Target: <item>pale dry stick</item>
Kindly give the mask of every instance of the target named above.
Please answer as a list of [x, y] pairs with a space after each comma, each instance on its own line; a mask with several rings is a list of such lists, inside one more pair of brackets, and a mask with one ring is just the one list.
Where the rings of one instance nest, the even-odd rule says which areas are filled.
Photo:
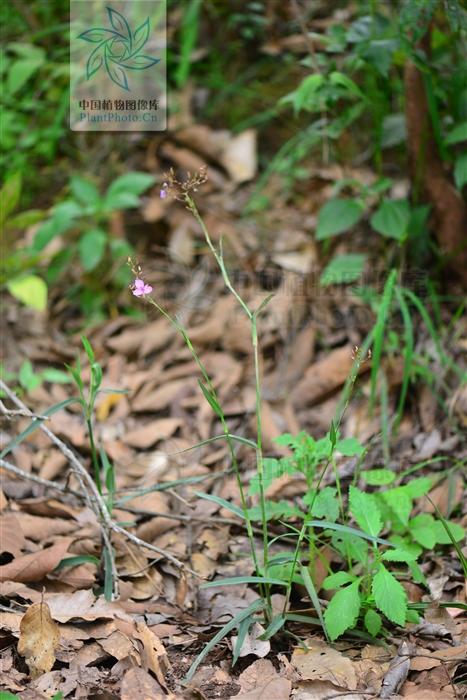
[[0, 410], [3, 415], [9, 420], [13, 418], [20, 417], [31, 417], [40, 420], [48, 420], [49, 417], [44, 415], [34, 414], [33, 413], [23, 409], [7, 409], [1, 400], [0, 402]]
[[[124, 529], [112, 520], [109, 514], [107, 507], [92, 478], [85, 468], [78, 459], [69, 447], [63, 442], [46, 426], [41, 423], [38, 427], [42, 430], [57, 447], [68, 460], [75, 469], [77, 476], [81, 476], [88, 486], [94, 500], [97, 505], [97, 514], [105, 526], [102, 530], [106, 546], [110, 546], [110, 539], [108, 535], [108, 530], [112, 530], [117, 533], [121, 534], [134, 543], [158, 553], [179, 568], [186, 571], [199, 578], [203, 578], [175, 557], [175, 556], [163, 549], [148, 543]], [[0, 387], [17, 406], [22, 409], [28, 411], [27, 407], [9, 388], [1, 379], [0, 381]], [[113, 565], [115, 565], [111, 548], [109, 549]]]
[[84, 498], [82, 494], [69, 488], [62, 484], [56, 483], [41, 477], [27, 472], [5, 460], [0, 458], [0, 467], [26, 480], [28, 480], [48, 488], [54, 489], [61, 492], [70, 494], [81, 499]]

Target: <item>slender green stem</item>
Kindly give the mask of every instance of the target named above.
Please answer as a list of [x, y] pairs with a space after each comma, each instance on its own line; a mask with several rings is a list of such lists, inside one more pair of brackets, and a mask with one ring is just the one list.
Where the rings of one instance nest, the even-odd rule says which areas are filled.
[[[254, 536], [252, 523], [249, 513], [240, 473], [238, 462], [235, 452], [234, 445], [224, 413], [221, 408], [219, 417], [227, 443], [239, 490], [242, 508], [244, 514], [248, 537], [250, 544], [252, 558], [256, 573], [260, 577], [261, 572], [254, 545]], [[178, 321], [173, 317], [151, 297], [146, 296], [145, 299], [157, 309], [174, 327], [182, 336], [211, 393], [215, 397], [220, 409], [220, 404], [217, 398], [217, 393], [209, 375], [184, 328], [180, 325]]]
[[[259, 492], [263, 539], [263, 568], [266, 575], [268, 567], [268, 529], [266, 513], [266, 502], [264, 486], [264, 476], [262, 446], [261, 397], [260, 369], [259, 352], [257, 330], [257, 315], [261, 308], [256, 312], [252, 312], [246, 303], [231, 283], [224, 261], [221, 248], [220, 254], [216, 249], [212, 242], [209, 232], [194, 202], [190, 196], [186, 195], [186, 203], [202, 230], [206, 241], [219, 267], [226, 287], [236, 299], [250, 321], [252, 342], [254, 354], [255, 389], [256, 401], [257, 437], [256, 461], [257, 475], [259, 486]], [[265, 598], [267, 603], [266, 618], [271, 618], [272, 610], [269, 584], [265, 584]], [[256, 567], [256, 553], [254, 559]], [[254, 549], [253, 540], [251, 549]], [[240, 485], [240, 476], [238, 480]]]
[[[257, 449], [256, 453], [257, 463], [257, 474], [259, 482], [259, 490], [263, 538], [263, 565], [266, 577], [268, 574], [268, 560], [269, 556], [268, 539], [268, 528], [266, 512], [266, 501], [264, 485], [264, 475], [262, 445], [262, 422], [260, 369], [258, 339], [257, 334], [256, 315], [251, 315], [251, 325], [252, 341], [254, 352], [255, 386], [256, 405]], [[268, 614], [272, 612], [269, 584], [265, 584], [266, 590], [267, 610]]]
[[100, 494], [102, 494], [102, 487], [100, 473], [99, 463], [96, 450], [93, 432], [92, 422], [92, 418], [87, 418], [86, 421], [87, 425], [90, 444], [92, 461], [94, 472], [94, 477], [97, 488]]

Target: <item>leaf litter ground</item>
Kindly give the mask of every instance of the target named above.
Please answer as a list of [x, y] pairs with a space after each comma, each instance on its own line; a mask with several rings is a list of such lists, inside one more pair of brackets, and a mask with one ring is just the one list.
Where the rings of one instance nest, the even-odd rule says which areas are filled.
[[[187, 687], [181, 680], [204, 646], [227, 621], [259, 598], [247, 583], [225, 588], [199, 589], [201, 579], [254, 574], [246, 535], [234, 513], [197, 496], [201, 490], [238, 504], [238, 491], [223, 441], [186, 451], [192, 446], [222, 432], [198, 387], [197, 370], [192, 357], [166, 320], [151, 313], [144, 324], [123, 315], [93, 328], [88, 334], [104, 373], [104, 388], [96, 408], [96, 434], [116, 468], [117, 494], [113, 517], [137, 536], [187, 564], [200, 578], [185, 574], [164, 556], [113, 533], [120, 587], [120, 600], [111, 603], [95, 593], [103, 583], [101, 530], [94, 513], [82, 500], [3, 470], [0, 495], [2, 542], [0, 577], [2, 644], [0, 687], [23, 698], [45, 698], [61, 691], [65, 697], [147, 698], [265, 698], [309, 700], [391, 697], [394, 691], [411, 700], [460, 698], [467, 646], [467, 626], [459, 608], [439, 607], [439, 602], [465, 603], [466, 590], [450, 548], [426, 555], [421, 565], [431, 592], [408, 580], [403, 583], [411, 601], [430, 602], [421, 623], [394, 630], [380, 644], [349, 634], [329, 647], [318, 626], [291, 623], [294, 640], [281, 634], [270, 643], [258, 639], [262, 631], [251, 628], [234, 670], [230, 635], [212, 650]], [[256, 168], [254, 132], [240, 142], [198, 124], [179, 131], [176, 139], [165, 139], [149, 155], [153, 169], [168, 161], [178, 168], [195, 170], [208, 157], [213, 161], [208, 186], [199, 199], [209, 230], [226, 235], [226, 259], [242, 292], [254, 308], [272, 290], [276, 296], [260, 320], [265, 453], [282, 457], [288, 450], [273, 440], [283, 433], [305, 430], [318, 439], [327, 432], [352, 363], [352, 348], [363, 340], [375, 318], [346, 287], [320, 288], [314, 272], [320, 260], [309, 231], [337, 173], [317, 168], [312, 206], [291, 207], [277, 194], [273, 208], [254, 224], [240, 217], [249, 190], [236, 185], [251, 178]], [[227, 297], [190, 216], [178, 205], [159, 198], [156, 187], [140, 213], [140, 232], [156, 231], [161, 241], [144, 244], [145, 274], [157, 298], [183, 321], [217, 389], [233, 433], [253, 437], [255, 405], [249, 327], [231, 297]], [[455, 425], [466, 425], [465, 392], [454, 387], [447, 415], [440, 411], [433, 394], [422, 387], [412, 397], [391, 450], [389, 467], [400, 473], [428, 459], [434, 461], [416, 474], [440, 475], [429, 497], [447, 517], [463, 500], [464, 484], [459, 472], [446, 472], [454, 460], [465, 458], [465, 445]], [[73, 362], [79, 345], [76, 321], [58, 299], [49, 319], [15, 305], [5, 319], [8, 370], [17, 370], [17, 356], [28, 357], [36, 368]], [[64, 455], [37, 430], [8, 456], [24, 472], [58, 483], [79, 494], [79, 484]], [[357, 437], [369, 447], [365, 467], [382, 466], [380, 415], [367, 416], [370, 363], [366, 363], [342, 427], [343, 437]], [[72, 404], [46, 421], [50, 429], [89, 463], [88, 435]], [[44, 383], [25, 397], [26, 406], [39, 414], [72, 394], [69, 385]], [[307, 489], [303, 480], [284, 475], [269, 487], [268, 498], [295, 503]], [[396, 396], [402, 380], [401, 362], [388, 358], [386, 362], [389, 397]], [[3, 419], [3, 442], [7, 442], [28, 425], [26, 417]], [[241, 444], [238, 454], [246, 484], [256, 473], [249, 449]], [[342, 483], [351, 483], [356, 465], [356, 458], [341, 458], [337, 465]], [[295, 588], [292, 604], [295, 610], [310, 610], [306, 589]], [[452, 350], [460, 358], [466, 347], [465, 326]], [[285, 600], [281, 593], [273, 593], [273, 608], [280, 610]], [[433, 505], [422, 504], [414, 512], [433, 512]], [[354, 172], [354, 177], [373, 178], [372, 172]], [[318, 584], [327, 573], [316, 568]], [[421, 329], [419, 343], [430, 345]], [[378, 250], [371, 254], [378, 266]]]

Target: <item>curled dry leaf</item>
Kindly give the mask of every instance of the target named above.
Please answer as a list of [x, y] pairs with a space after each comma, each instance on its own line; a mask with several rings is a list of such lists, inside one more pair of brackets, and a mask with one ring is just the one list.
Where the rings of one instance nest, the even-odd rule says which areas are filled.
[[165, 679], [165, 675], [170, 668], [170, 664], [164, 646], [158, 637], [142, 622], [136, 622], [136, 632], [134, 636], [142, 643], [141, 658], [142, 664], [145, 669], [152, 670], [161, 686], [166, 687]]
[[291, 660], [292, 664], [300, 674], [303, 680], [316, 680], [329, 682], [338, 687], [354, 691], [357, 687], [357, 681], [355, 669], [351, 660], [336, 650], [322, 643], [313, 640], [308, 644], [309, 649], [306, 651], [301, 648], [295, 649]]
[[58, 625], [53, 621], [47, 603], [42, 602], [32, 604], [21, 619], [20, 628], [20, 635], [18, 645], [18, 653], [25, 658], [33, 678], [51, 670], [55, 661], [55, 651], [58, 647], [60, 636]]
[[404, 641], [400, 646], [397, 654], [391, 661], [388, 671], [385, 675], [382, 684], [381, 692], [379, 697], [383, 700], [390, 698], [392, 695], [396, 694], [406, 679], [410, 668], [410, 657], [408, 644]]
[[141, 668], [135, 667], [129, 669], [125, 674], [122, 681], [121, 692], [121, 700], [162, 700], [165, 696], [160, 686], [154, 678], [146, 671]]
[[[251, 654], [261, 658], [265, 657], [269, 652], [271, 648], [269, 640], [262, 640], [258, 638], [264, 633], [265, 629], [259, 623], [255, 622], [251, 627], [243, 642], [239, 655], [241, 657], [247, 656]], [[238, 637], [236, 636], [232, 636], [233, 649], [236, 646]]]
[[29, 554], [18, 557], [11, 562], [0, 567], [0, 582], [9, 580], [24, 583], [35, 581], [39, 581], [56, 567], [64, 557], [72, 541], [72, 538], [65, 538], [57, 544], [45, 549]]

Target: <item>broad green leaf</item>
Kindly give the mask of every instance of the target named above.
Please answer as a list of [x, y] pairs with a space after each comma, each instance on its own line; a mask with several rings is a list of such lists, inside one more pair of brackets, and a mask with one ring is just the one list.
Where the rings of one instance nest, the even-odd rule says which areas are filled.
[[120, 176], [112, 182], [107, 191], [106, 197], [112, 198], [115, 194], [123, 192], [129, 193], [133, 195], [140, 195], [155, 183], [155, 177], [149, 173], [139, 172], [130, 172]]
[[433, 485], [433, 479], [426, 477], [422, 477], [411, 480], [403, 487], [411, 498], [419, 498], [423, 496], [429, 492]]
[[367, 256], [363, 254], [344, 254], [335, 257], [330, 261], [322, 273], [320, 279], [320, 286], [326, 286], [351, 283], [358, 279], [362, 273]]
[[322, 588], [325, 590], [331, 590], [339, 588], [348, 583], [355, 581], [356, 577], [349, 573], [345, 571], [341, 571], [330, 575], [325, 578], [322, 584]]
[[380, 512], [375, 498], [371, 495], [363, 492], [351, 485], [349, 488], [349, 504], [351, 513], [360, 527], [366, 532], [374, 537], [378, 536], [382, 529], [383, 525]]
[[40, 375], [35, 373], [34, 372], [31, 362], [27, 360], [22, 363], [19, 371], [18, 378], [21, 385], [26, 391], [32, 391], [36, 388], [41, 384], [42, 380]]
[[335, 447], [336, 451], [347, 457], [357, 456], [361, 456], [365, 452], [365, 448], [361, 444], [356, 438], [351, 437], [338, 441]]
[[383, 564], [380, 564], [379, 569], [372, 581], [372, 590], [377, 607], [381, 610], [388, 619], [401, 626], [405, 624], [407, 608], [407, 597], [404, 589], [400, 582], [387, 570]]
[[47, 368], [41, 372], [43, 380], [53, 383], [62, 384], [72, 383], [72, 379], [67, 372], [53, 368]]
[[462, 190], [464, 186], [467, 182], [467, 152], [463, 152], [456, 160], [454, 170], [454, 178], [458, 189]]
[[370, 608], [366, 613], [364, 619], [364, 623], [366, 628], [370, 634], [374, 637], [378, 635], [381, 629], [382, 625], [382, 621], [381, 617], [377, 612]]
[[18, 92], [29, 79], [29, 78], [33, 76], [41, 66], [43, 62], [43, 58], [27, 58], [14, 61], [9, 70], [7, 81], [7, 92], [11, 97]]
[[395, 473], [388, 469], [380, 468], [382, 469], [377, 469], [366, 471], [361, 472], [361, 477], [368, 485], [373, 486], [380, 486], [387, 485], [393, 482], [396, 477]]
[[78, 250], [82, 266], [88, 272], [94, 269], [101, 261], [104, 255], [107, 239], [105, 232], [100, 229], [93, 229], [88, 231], [80, 237], [78, 244]]
[[435, 520], [430, 514], [422, 513], [409, 521], [409, 530], [413, 539], [426, 549], [433, 549], [437, 540], [436, 533]]
[[[437, 519], [434, 523], [433, 528], [435, 535], [437, 543], [441, 544], [448, 545], [452, 543], [451, 539], [443, 526], [442, 522]], [[465, 536], [464, 528], [457, 524], [451, 521], [445, 521], [447, 526], [449, 529], [453, 538], [457, 542], [463, 540]]]
[[0, 191], [0, 225], [2, 225], [11, 213], [17, 208], [21, 193], [22, 179], [21, 172], [17, 171], [8, 178], [3, 185]]
[[458, 143], [463, 141], [467, 141], [467, 120], [455, 126], [452, 130], [448, 135], [445, 142], [448, 144], [453, 144]]
[[339, 590], [332, 598], [325, 612], [324, 617], [329, 637], [333, 641], [341, 635], [348, 629], [354, 627], [357, 621], [361, 603], [359, 591], [360, 580], [357, 580], [345, 588]]
[[318, 217], [318, 222], [316, 232], [316, 240], [322, 240], [344, 232], [352, 228], [362, 216], [364, 209], [361, 203], [354, 199], [334, 199], [328, 201], [320, 210]]
[[7, 288], [10, 294], [26, 305], [39, 311], [45, 311], [47, 304], [47, 286], [43, 279], [36, 275], [31, 274], [14, 278], [7, 283]]
[[385, 236], [393, 238], [401, 242], [406, 236], [410, 219], [410, 208], [409, 203], [406, 199], [398, 200], [384, 199], [377, 211], [373, 214], [370, 220], [371, 226], [379, 233]]
[[100, 199], [99, 191], [94, 183], [79, 176], [72, 176], [70, 183], [71, 191], [76, 199], [83, 204], [88, 206], [95, 207]]

